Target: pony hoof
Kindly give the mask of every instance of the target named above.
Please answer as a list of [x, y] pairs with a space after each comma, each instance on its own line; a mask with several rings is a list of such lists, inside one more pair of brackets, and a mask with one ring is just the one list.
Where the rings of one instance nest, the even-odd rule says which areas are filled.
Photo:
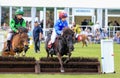
[[66, 71], [62, 70], [61, 69], [61, 73], [64, 73]]
[[25, 57], [25, 53], [23, 53], [22, 56]]
[[64, 64], [66, 64], [70, 61], [64, 61]]
[[25, 57], [25, 55], [21, 55], [24, 57]]

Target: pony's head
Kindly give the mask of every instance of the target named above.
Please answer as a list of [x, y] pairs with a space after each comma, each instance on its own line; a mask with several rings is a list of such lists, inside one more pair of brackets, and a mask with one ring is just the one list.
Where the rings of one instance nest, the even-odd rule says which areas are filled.
[[28, 33], [28, 29], [24, 27], [19, 27], [18, 29], [18, 33]]
[[70, 28], [64, 28], [63, 31], [63, 35], [62, 35], [65, 40], [64, 44], [65, 42], [67, 46], [68, 50], [69, 48], [69, 52], [70, 52], [74, 50], [74, 42], [75, 38], [74, 33]]
[[28, 47], [28, 36], [27, 32], [28, 34], [28, 29], [23, 27], [19, 27], [21, 28], [18, 28], [18, 33], [21, 39], [20, 38], [20, 43], [23, 43], [24, 47], [24, 50], [27, 51]]

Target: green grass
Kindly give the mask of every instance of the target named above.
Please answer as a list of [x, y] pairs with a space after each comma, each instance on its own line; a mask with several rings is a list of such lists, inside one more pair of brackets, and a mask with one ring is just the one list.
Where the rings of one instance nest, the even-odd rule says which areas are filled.
[[[115, 59], [114, 57], [115, 63], [115, 69], [116, 73], [114, 74], [0, 74], [0, 78], [120, 78], [120, 60], [119, 62], [120, 58], [120, 45], [116, 44], [114, 44], [114, 49]], [[88, 47], [86, 47], [82, 48], [80, 43], [76, 44], [75, 45], [75, 49], [73, 53], [72, 52], [72, 57], [98, 57], [101, 62], [101, 55], [100, 44], [89, 44]], [[39, 53], [35, 53], [33, 49], [30, 49], [27, 53], [27, 57], [36, 57], [34, 58], [39, 59], [41, 57], [46, 57], [46, 54], [43, 42], [41, 45], [41, 52]]]

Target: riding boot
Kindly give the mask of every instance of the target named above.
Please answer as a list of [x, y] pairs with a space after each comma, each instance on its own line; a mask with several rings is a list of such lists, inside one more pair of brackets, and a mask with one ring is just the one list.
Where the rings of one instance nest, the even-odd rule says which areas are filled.
[[52, 42], [50, 40], [48, 43], [48, 48], [52, 48]]
[[52, 54], [54, 54], [54, 51], [53, 44], [51, 44], [51, 48], [49, 49], [49, 53]]
[[7, 52], [11, 51], [10, 50], [10, 42], [11, 44], [10, 40], [7, 40], [7, 48], [4, 50]]

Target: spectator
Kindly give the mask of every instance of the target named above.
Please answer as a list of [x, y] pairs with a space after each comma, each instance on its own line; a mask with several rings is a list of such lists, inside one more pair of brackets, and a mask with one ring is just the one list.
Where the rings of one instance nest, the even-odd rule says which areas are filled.
[[113, 38], [116, 43], [119, 44], [120, 44], [120, 32], [116, 32], [116, 34], [114, 38]]
[[84, 27], [82, 27], [83, 31], [87, 28], [83, 26], [89, 25], [88, 24], [87, 19], [83, 19], [85, 20], [80, 24]]
[[111, 20], [109, 23], [108, 21], [108, 26], [113, 26], [113, 22]]
[[119, 24], [116, 20], [114, 22], [114, 26], [119, 26]]
[[30, 39], [32, 36], [32, 34], [31, 27], [28, 27], [28, 35]]
[[31, 21], [29, 21], [29, 27], [33, 27], [31, 25]]
[[94, 34], [97, 29], [100, 30], [100, 25], [98, 20], [94, 26]]
[[32, 42], [33, 44], [32, 35], [31, 27], [27, 27], [28, 29], [28, 37], [29, 47], [32, 48]]
[[2, 28], [3, 30], [7, 30], [8, 25], [5, 23], [3, 23], [3, 27]]
[[100, 44], [101, 37], [100, 32], [97, 28], [94, 35], [94, 40], [96, 44]]
[[114, 42], [115, 40], [117, 44], [120, 44], [120, 36], [118, 37], [114, 37]]
[[101, 34], [101, 39], [107, 39], [108, 37], [108, 33], [106, 29], [104, 28]]
[[118, 27], [114, 29], [116, 30], [114, 31], [119, 31], [120, 29], [120, 27], [117, 26], [120, 26], [118, 22], [115, 20], [113, 25]]
[[91, 29], [87, 29], [87, 33], [88, 37], [90, 43], [92, 43], [93, 39], [93, 33], [89, 30]]
[[80, 35], [81, 34], [89, 35], [88, 34], [87, 29], [84, 30], [86, 31], [81, 31]]
[[34, 44], [34, 48], [36, 53], [40, 51], [40, 41], [42, 38], [42, 36], [43, 32], [41, 27], [39, 26], [38, 21], [35, 21], [34, 26], [35, 26], [33, 30], [33, 36]]
[[119, 45], [120, 43], [120, 32], [116, 32], [116, 34], [113, 38], [115, 42], [116, 41]]
[[88, 23], [90, 26], [94, 25], [94, 24], [90, 19]]
[[[88, 23], [89, 26], [93, 26], [94, 24], [90, 19]], [[87, 28], [90, 29], [91, 32], [92, 28], [90, 27]]]
[[76, 34], [80, 34], [80, 30], [81, 32], [80, 27], [79, 25], [76, 25], [76, 23], [73, 23], [73, 26], [71, 28]]
[[112, 38], [114, 29], [113, 26], [113, 22], [111, 21], [109, 22], [108, 23], [108, 27], [109, 25], [108, 31], [110, 31], [109, 37], [110, 35]]
[[44, 21], [43, 19], [40, 23], [41, 28], [43, 29], [43, 21]]

